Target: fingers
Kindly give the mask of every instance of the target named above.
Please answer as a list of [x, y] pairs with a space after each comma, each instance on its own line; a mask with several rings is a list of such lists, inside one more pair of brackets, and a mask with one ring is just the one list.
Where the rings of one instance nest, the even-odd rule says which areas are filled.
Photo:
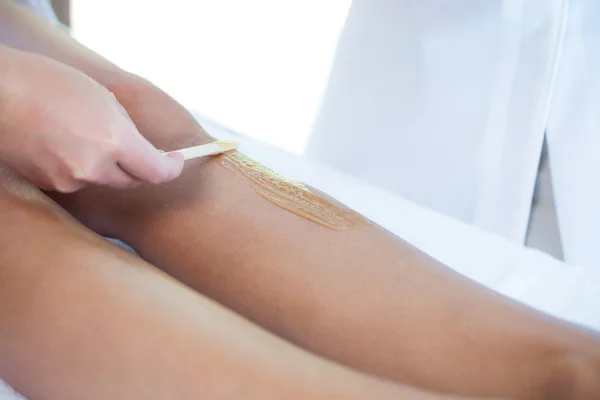
[[126, 172], [118, 165], [115, 165], [106, 173], [103, 181], [95, 182], [97, 184], [103, 185], [115, 188], [122, 189], [126, 189], [133, 188], [138, 186], [143, 183]]
[[47, 183], [43, 180], [39, 179], [32, 181], [42, 189], [56, 191], [63, 193], [72, 193], [77, 191], [89, 184], [102, 185], [120, 189], [127, 189], [139, 186], [142, 182], [128, 174], [115, 164], [106, 169], [100, 174], [86, 177], [80, 176], [75, 177], [71, 176], [65, 177], [64, 176], [53, 179], [51, 183]]
[[85, 157], [78, 163], [73, 162], [60, 164], [53, 173], [48, 176], [50, 184], [42, 186], [64, 193], [71, 193], [79, 190], [88, 184], [101, 185], [122, 189], [135, 187], [145, 182], [153, 184], [160, 184], [171, 180], [180, 175], [183, 165], [183, 156], [179, 154], [162, 154], [148, 142], [134, 129], [132, 133], [124, 138], [119, 146], [113, 146], [112, 150], [106, 153], [110, 158], [100, 157], [96, 159]]
[[138, 130], [125, 109], [118, 101], [112, 92], [109, 92], [112, 97], [113, 103], [120, 115], [125, 119], [127, 127], [117, 142], [119, 143], [116, 162], [121, 169], [127, 174], [140, 181], [155, 184], [165, 183], [179, 176], [183, 168], [183, 157], [176, 155], [170, 157], [160, 153]]
[[126, 142], [118, 161], [118, 165], [126, 172], [133, 177], [141, 181], [156, 184], [167, 182], [179, 176], [183, 168], [184, 161], [182, 154], [172, 154], [166, 155], [161, 153], [144, 138], [141, 134], [138, 133]]

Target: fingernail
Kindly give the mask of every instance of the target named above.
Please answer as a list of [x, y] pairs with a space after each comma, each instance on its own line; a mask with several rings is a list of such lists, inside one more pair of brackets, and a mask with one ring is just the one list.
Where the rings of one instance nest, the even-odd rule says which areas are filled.
[[182, 154], [177, 152], [171, 152], [166, 155], [167, 166], [169, 170], [169, 179], [173, 179], [180, 175], [182, 171], [184, 164], [184, 158]]

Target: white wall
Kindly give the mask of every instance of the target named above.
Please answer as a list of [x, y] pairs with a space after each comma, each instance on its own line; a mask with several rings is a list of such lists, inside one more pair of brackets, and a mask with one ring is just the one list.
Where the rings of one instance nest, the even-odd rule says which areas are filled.
[[137, 0], [105, 0], [101, 1], [73, 0], [73, 33], [76, 38], [114, 62], [155, 82], [189, 108], [231, 129], [297, 153], [303, 151], [327, 78], [336, 43], [352, 0], [300, 0], [292, 1], [270, 0], [196, 0], [192, 1], [176, 0], [157, 2]]

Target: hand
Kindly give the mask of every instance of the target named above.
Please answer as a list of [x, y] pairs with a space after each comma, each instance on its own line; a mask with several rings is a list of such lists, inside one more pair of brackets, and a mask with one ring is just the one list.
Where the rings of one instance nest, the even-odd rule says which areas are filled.
[[0, 132], [0, 162], [7, 164], [42, 189], [64, 192], [73, 192], [90, 183], [122, 188], [131, 187], [143, 182], [158, 184], [171, 180], [180, 174], [183, 166], [183, 159], [180, 154], [163, 155], [141, 135], [127, 113], [110, 91], [78, 70], [44, 57], [18, 51], [0, 46]]

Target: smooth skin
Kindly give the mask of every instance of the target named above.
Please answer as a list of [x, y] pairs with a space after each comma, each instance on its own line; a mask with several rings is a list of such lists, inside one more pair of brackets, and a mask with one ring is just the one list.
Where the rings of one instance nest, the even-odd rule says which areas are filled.
[[[212, 160], [188, 161], [180, 179], [161, 187], [146, 187], [125, 191], [91, 188], [72, 195], [58, 197], [59, 202], [84, 223], [100, 233], [120, 238], [133, 245], [144, 258], [178, 279], [283, 337], [312, 351], [363, 371], [400, 382], [446, 393], [521, 399], [595, 399], [600, 395], [600, 341], [596, 333], [549, 317], [482, 287], [427, 256], [395, 236], [374, 225], [334, 231], [295, 215], [263, 199], [241, 178]], [[178, 105], [143, 81], [133, 79], [112, 90], [145, 135], [157, 146], [169, 149], [202, 143], [212, 140]], [[146, 110], [161, 109], [160, 119]], [[172, 127], [166, 121], [178, 120], [181, 125]]]
[[[255, 399], [457, 399], [388, 382], [341, 367], [287, 343], [184, 286], [138, 258], [124, 252], [81, 225], [35, 187], [5, 165], [0, 165], [0, 220], [7, 229], [0, 232], [0, 316], [0, 375], [29, 399], [170, 399], [174, 398]], [[67, 54], [75, 54], [91, 75], [91, 67], [100, 61], [104, 72], [118, 70], [73, 42], [69, 37], [18, 7], [3, 1], [0, 5], [0, 37], [9, 38], [16, 49], [0, 46], [0, 109], [1, 159], [40, 186], [64, 192], [76, 191], [89, 182], [122, 188], [146, 182], [159, 183], [177, 176], [183, 165], [178, 155], [173, 160], [158, 154], [152, 145], [139, 132], [113, 94], [98, 81], [112, 74], [91, 76], [46, 56], [28, 52], [48, 38]], [[129, 175], [138, 181], [115, 180], [114, 169]]]
[[[178, 279], [285, 338], [312, 351], [364, 371], [400, 382], [447, 393], [527, 399], [592, 399], [600, 397], [600, 342], [596, 333], [548, 317], [494, 293], [453, 272], [387, 232], [374, 226], [345, 231], [332, 231], [290, 213], [262, 199], [241, 178], [211, 161], [190, 161], [180, 178], [162, 187], [144, 187], [123, 191], [95, 187], [56, 199], [83, 223], [100, 233], [122, 238], [132, 244], [145, 258]], [[22, 34], [14, 42], [79, 69], [112, 91], [143, 135], [157, 148], [171, 150], [212, 140], [183, 108], [146, 81], [119, 70], [70, 39], [66, 35], [17, 10], [12, 19], [13, 28]]]
[[327, 361], [289, 344], [185, 286], [140, 259], [122, 250], [82, 226], [37, 189], [4, 167], [0, 167], [0, 222], [5, 228], [0, 233], [0, 376], [31, 400], [180, 399], [218, 399], [227, 400], [250, 399], [296, 400], [315, 399], [448, 400], [457, 399], [382, 381]]

